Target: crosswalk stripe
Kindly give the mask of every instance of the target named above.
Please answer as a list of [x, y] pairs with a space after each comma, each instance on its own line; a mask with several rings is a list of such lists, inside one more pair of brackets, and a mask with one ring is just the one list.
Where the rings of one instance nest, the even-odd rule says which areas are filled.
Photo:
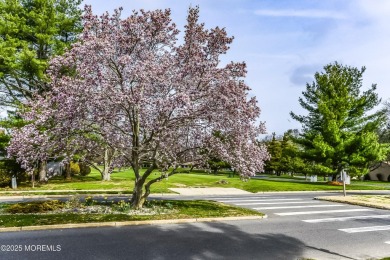
[[[255, 197], [240, 197], [242, 198], [234, 197], [209, 197], [206, 199], [219, 200], [221, 199], [226, 200], [233, 200], [250, 199], [266, 199], [270, 197], [268, 196], [259, 196]], [[283, 197], [277, 197], [280, 198], [285, 198]]]
[[258, 210], [275, 209], [287, 209], [304, 208], [310, 208], [327, 207], [341, 207], [346, 205], [332, 204], [324, 204], [322, 205], [312, 205], [294, 206], [286, 206], [268, 207], [254, 208], [252, 209]]
[[364, 232], [377, 231], [390, 230], [390, 225], [387, 225], [383, 226], [378, 226], [362, 227], [356, 228], [338, 229], [338, 230], [349, 233], [355, 233]]
[[378, 218], [376, 219], [390, 218], [390, 215], [368, 215], [364, 216], [359, 216], [347, 217], [329, 218], [319, 219], [315, 219], [301, 220], [308, 223], [320, 223], [324, 222], [343, 221], [351, 220], [366, 219], [373, 219]]
[[244, 203], [238, 203], [234, 205], [269, 205], [277, 203], [278, 205], [281, 204], [305, 204], [322, 203], [318, 201], [290, 201], [286, 202], [262, 202]]
[[216, 195], [212, 196], [209, 196], [209, 198], [250, 198], [267, 197], [271, 197], [269, 196], [276, 197], [273, 195], [253, 195], [249, 196], [235, 195], [226, 196], [222, 195]]
[[260, 202], [275, 201], [292, 201], [303, 200], [301, 199], [261, 199], [259, 200], [219, 200], [219, 202], [233, 202], [231, 203], [238, 202], [251, 202], [256, 201]]
[[281, 216], [299, 215], [317, 214], [326, 213], [332, 213], [349, 212], [367, 211], [374, 211], [370, 209], [346, 209], [344, 210], [336, 210], [318, 211], [310, 211], [296, 212], [292, 212], [274, 213], [275, 214]]
[[387, 241], [384, 243], [389, 244], [390, 244], [390, 241]]

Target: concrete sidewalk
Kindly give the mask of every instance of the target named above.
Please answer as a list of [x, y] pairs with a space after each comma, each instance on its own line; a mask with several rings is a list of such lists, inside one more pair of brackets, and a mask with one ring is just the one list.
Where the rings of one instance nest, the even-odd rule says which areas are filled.
[[219, 188], [211, 187], [209, 188], [169, 188], [169, 191], [170, 190], [184, 196], [190, 196], [209, 195], [244, 195], [253, 194], [253, 193], [238, 189], [234, 188]]

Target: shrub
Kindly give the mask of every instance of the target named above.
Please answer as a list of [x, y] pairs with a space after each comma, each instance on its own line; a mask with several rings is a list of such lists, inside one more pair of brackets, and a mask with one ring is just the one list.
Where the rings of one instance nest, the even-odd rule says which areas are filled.
[[376, 175], [379, 181], [386, 181], [385, 176], [383, 173], [379, 173]]
[[84, 201], [85, 206], [92, 206], [98, 202], [96, 200], [92, 200], [94, 199], [90, 196], [89, 196], [85, 198], [85, 203]]
[[129, 209], [130, 211], [131, 206], [132, 205], [128, 202], [123, 201], [125, 200], [120, 200], [114, 207], [117, 211], [124, 212], [128, 211]]
[[61, 201], [55, 200], [52, 200], [48, 201], [39, 201], [24, 203], [17, 203], [12, 205], [8, 207], [6, 211], [13, 214], [22, 213], [26, 214], [27, 213], [41, 213], [49, 211], [53, 211], [64, 207], [64, 203]]
[[0, 160], [0, 187], [5, 187], [10, 185], [12, 176], [15, 175], [17, 179], [18, 182], [24, 181], [27, 179], [27, 175], [24, 170], [21, 167], [15, 160], [11, 159], [2, 159], [4, 160]]
[[5, 187], [10, 185], [11, 179], [12, 176], [8, 173], [3, 171], [3, 169], [0, 169], [0, 187]]
[[365, 174], [367, 175], [364, 175], [364, 180], [371, 180], [371, 178], [369, 174]]
[[332, 185], [336, 186], [343, 185], [343, 183], [342, 182], [334, 181], [328, 181], [327, 183], [328, 185]]
[[216, 184], [220, 184], [224, 185], [225, 184], [229, 184], [229, 182], [225, 180], [222, 179], [222, 180], [217, 181]]
[[72, 162], [71, 160], [70, 165], [71, 176], [72, 175], [78, 175], [80, 172], [80, 167], [78, 163], [76, 162]]
[[88, 176], [86, 175], [90, 174], [91, 170], [91, 168], [87, 165], [84, 163], [79, 163], [80, 173], [81, 176]]
[[79, 207], [83, 207], [83, 202], [82, 204], [81, 200], [79, 196], [73, 196], [68, 199], [70, 200], [68, 200], [64, 203], [64, 207], [68, 209], [79, 208]]

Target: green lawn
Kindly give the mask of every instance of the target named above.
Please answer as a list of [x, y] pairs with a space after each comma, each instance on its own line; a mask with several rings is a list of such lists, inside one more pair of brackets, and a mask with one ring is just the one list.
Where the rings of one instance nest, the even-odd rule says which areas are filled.
[[[151, 186], [152, 193], [170, 193], [169, 188], [192, 187], [231, 187], [245, 190], [251, 192], [282, 191], [310, 191], [333, 190], [341, 190], [342, 186], [335, 186], [329, 185], [324, 182], [311, 183], [309, 182], [298, 182], [294, 180], [289, 181], [285, 176], [281, 176], [279, 181], [276, 176], [272, 176], [272, 180], [258, 179], [251, 179], [245, 182], [240, 180], [238, 176], [230, 177], [228, 173], [222, 173], [217, 175], [205, 173], [198, 170], [196, 173], [182, 173], [174, 175]], [[127, 170], [119, 172], [114, 172], [111, 176], [112, 181], [102, 183], [100, 175], [97, 171], [93, 170], [90, 175], [84, 177], [78, 176], [74, 176], [72, 180], [65, 180], [62, 178], [51, 179], [48, 184], [41, 185], [37, 184], [33, 190], [30, 182], [19, 184], [18, 190], [27, 190], [32, 191], [49, 190], [60, 193], [63, 190], [72, 190], [80, 193], [84, 190], [105, 190], [113, 192], [129, 193], [132, 191], [134, 183], [134, 175], [131, 170]], [[390, 189], [390, 182], [361, 181], [354, 181], [346, 188], [350, 190], [369, 190], [374, 189], [379, 190]], [[150, 178], [155, 178], [159, 176], [158, 172], [151, 174]], [[218, 184], [222, 180], [228, 181], [228, 184]], [[10, 189], [0, 189], [1, 190], [12, 192]]]

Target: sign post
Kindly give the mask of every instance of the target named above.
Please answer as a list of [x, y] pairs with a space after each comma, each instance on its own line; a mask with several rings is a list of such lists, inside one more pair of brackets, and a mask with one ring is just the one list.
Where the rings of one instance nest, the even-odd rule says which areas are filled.
[[11, 181], [11, 183], [12, 189], [16, 189], [17, 187], [17, 182], [16, 177], [17, 176], [13, 175]]
[[343, 192], [345, 198], [346, 196], [346, 173], [344, 169], [342, 169], [341, 173], [341, 177], [343, 184]]

